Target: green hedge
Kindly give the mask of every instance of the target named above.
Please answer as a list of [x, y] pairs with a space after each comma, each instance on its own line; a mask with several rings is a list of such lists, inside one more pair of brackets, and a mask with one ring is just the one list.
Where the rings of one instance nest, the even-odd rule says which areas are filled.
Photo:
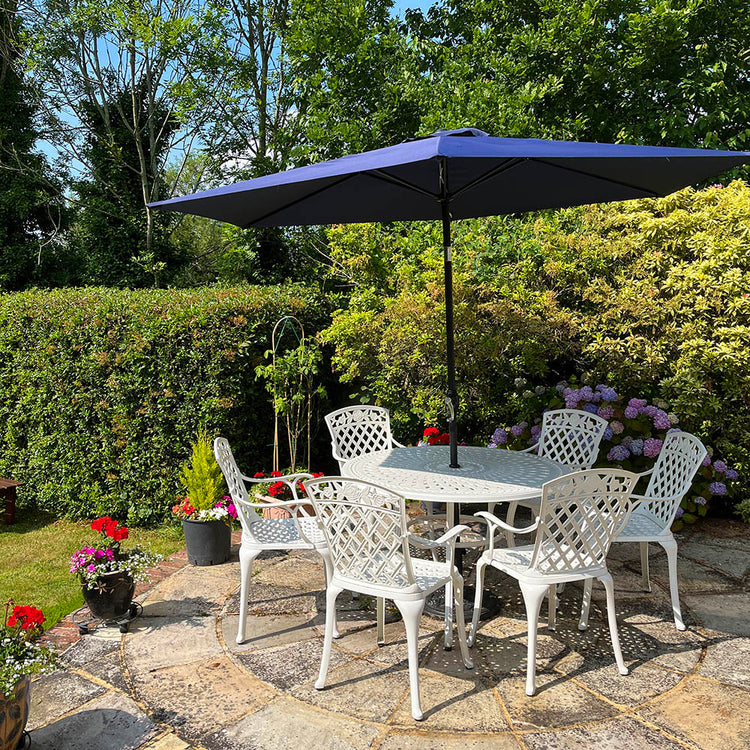
[[55, 514], [72, 518], [108, 514], [138, 525], [163, 519], [179, 490], [177, 475], [198, 426], [205, 425], [210, 434], [225, 434], [246, 462], [260, 467], [269, 465], [273, 419], [269, 398], [253, 371], [267, 349], [273, 324], [282, 314], [293, 314], [303, 321], [309, 336], [326, 324], [330, 317], [325, 300], [312, 290], [299, 286], [185, 290], [126, 291], [98, 288], [0, 294], [0, 474], [23, 481], [23, 499]]

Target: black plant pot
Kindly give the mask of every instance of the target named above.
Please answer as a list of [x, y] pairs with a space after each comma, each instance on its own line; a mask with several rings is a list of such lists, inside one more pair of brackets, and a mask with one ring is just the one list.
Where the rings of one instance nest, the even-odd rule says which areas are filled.
[[200, 521], [188, 519], [182, 519], [182, 525], [185, 538], [188, 558], [191, 564], [198, 566], [206, 566], [224, 563], [229, 559], [231, 550], [231, 530], [228, 524], [220, 520]]
[[100, 577], [99, 584], [91, 588], [83, 588], [84, 599], [92, 615], [103, 620], [113, 620], [127, 616], [135, 591], [135, 582], [132, 577], [124, 573], [119, 572], [104, 575]]

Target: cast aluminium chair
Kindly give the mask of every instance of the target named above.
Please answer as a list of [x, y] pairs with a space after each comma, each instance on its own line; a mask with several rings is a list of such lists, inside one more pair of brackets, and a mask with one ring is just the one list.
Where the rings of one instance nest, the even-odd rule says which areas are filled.
[[[561, 583], [598, 578], [606, 588], [608, 621], [614, 654], [620, 675], [629, 673], [623, 659], [618, 636], [612, 578], [606, 567], [606, 556], [613, 538], [625, 525], [631, 508], [629, 498], [638, 478], [636, 474], [621, 470], [595, 469], [569, 474], [544, 484], [539, 514], [534, 524], [524, 529], [515, 529], [487, 512], [480, 512], [492, 529], [489, 546], [477, 562], [475, 603], [468, 644], [473, 645], [477, 632], [486, 567], [490, 565], [518, 580], [525, 605], [528, 624], [528, 643], [526, 693], [533, 696], [535, 690], [535, 668], [537, 629], [541, 603], [549, 588]], [[535, 544], [510, 548], [494, 548], [495, 530], [523, 533], [536, 532]]]
[[[458, 638], [464, 665], [469, 669], [473, 667], [467, 648], [463, 608], [463, 579], [453, 562], [455, 538], [465, 528], [457, 525], [439, 539], [432, 541], [415, 538], [408, 533], [404, 497], [392, 491], [368, 482], [340, 477], [323, 477], [305, 483], [306, 491], [315, 508], [317, 522], [328, 543], [334, 572], [328, 581], [326, 596], [326, 624], [324, 646], [319, 675], [314, 687], [322, 690], [325, 686], [334, 633], [337, 597], [344, 589], [375, 597], [391, 599], [401, 612], [406, 630], [412, 714], [417, 721], [423, 718], [419, 695], [418, 662], [418, 628], [426, 597], [437, 589], [450, 587], [455, 595]], [[446, 562], [412, 558], [409, 549], [410, 543], [425, 546], [443, 546], [446, 552]]]
[[[241, 575], [240, 606], [237, 643], [243, 643], [246, 638], [246, 619], [248, 599], [248, 590], [253, 560], [264, 550], [315, 549], [323, 559], [326, 581], [330, 580], [332, 569], [330, 554], [324, 537], [313, 518], [309, 516], [299, 500], [281, 501], [276, 506], [286, 507], [292, 514], [292, 518], [274, 519], [263, 518], [255, 509], [262, 509], [266, 504], [251, 501], [246, 488], [251, 484], [269, 481], [245, 476], [239, 470], [227, 440], [218, 436], [213, 443], [215, 457], [222, 471], [237, 511], [242, 528], [242, 535], [239, 555]], [[297, 497], [296, 489], [300, 480], [313, 478], [308, 474], [295, 474], [276, 478], [291, 487], [293, 497]], [[338, 637], [335, 622], [333, 622], [333, 637]]]
[[[608, 423], [606, 419], [586, 411], [574, 409], [560, 409], [545, 412], [542, 421], [542, 429], [538, 443], [520, 452], [532, 452], [567, 466], [572, 472], [591, 468], [597, 459], [600, 444]], [[539, 510], [541, 498], [533, 498], [509, 503], [506, 519], [508, 525], [513, 525], [516, 511], [518, 505], [531, 508], [533, 512]], [[506, 532], [506, 541], [509, 548], [515, 544], [512, 532]]]
[[[671, 601], [675, 626], [679, 630], [685, 630], [680, 607], [677, 576], [677, 543], [670, 529], [681, 500], [689, 490], [707, 452], [701, 441], [690, 433], [678, 431], [667, 435], [654, 467], [638, 476], [651, 476], [643, 496], [635, 495], [631, 496], [632, 511], [626, 525], [613, 542], [640, 542], [642, 581], [644, 591], [650, 591], [648, 552], [648, 542], [657, 542], [663, 547], [667, 555]], [[579, 627], [582, 631], [587, 626], [591, 595], [591, 581], [587, 580], [584, 587], [584, 600]]]

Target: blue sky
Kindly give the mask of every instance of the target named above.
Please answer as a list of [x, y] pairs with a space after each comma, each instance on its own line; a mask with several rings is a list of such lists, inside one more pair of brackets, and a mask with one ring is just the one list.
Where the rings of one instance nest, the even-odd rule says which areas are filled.
[[406, 9], [420, 9], [425, 11], [434, 4], [437, 0], [395, 0], [394, 2], [393, 11], [395, 15], [401, 16]]

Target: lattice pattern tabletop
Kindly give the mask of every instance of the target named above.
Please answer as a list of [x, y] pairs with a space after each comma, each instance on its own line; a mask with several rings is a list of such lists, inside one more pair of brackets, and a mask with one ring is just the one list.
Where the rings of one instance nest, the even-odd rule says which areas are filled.
[[569, 472], [570, 468], [549, 459], [510, 450], [463, 446], [459, 447], [459, 469], [449, 468], [449, 448], [445, 446], [419, 446], [407, 448], [395, 448], [361, 455], [346, 462], [342, 471], [343, 475], [372, 482], [389, 488], [411, 499], [434, 502], [471, 503], [506, 502], [539, 497], [543, 483]]

